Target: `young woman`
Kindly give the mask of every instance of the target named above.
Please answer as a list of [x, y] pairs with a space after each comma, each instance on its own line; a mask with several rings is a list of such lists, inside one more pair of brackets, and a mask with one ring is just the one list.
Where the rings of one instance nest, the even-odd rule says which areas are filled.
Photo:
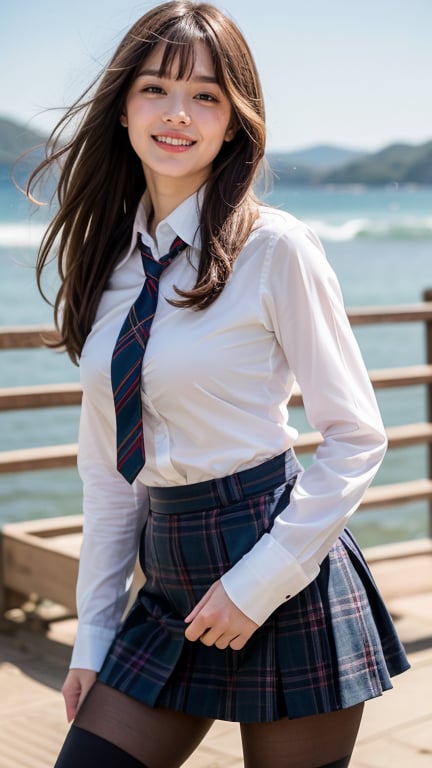
[[[258, 77], [247, 43], [232, 21], [211, 5], [180, 0], [161, 5], [145, 14], [124, 37], [96, 88], [74, 105], [60, 126], [82, 117], [66, 145], [53, 138], [49, 157], [32, 177], [30, 190], [45, 168], [60, 159], [59, 207], [39, 251], [38, 276], [55, 248], [62, 282], [55, 308], [61, 343], [81, 366], [83, 398], [79, 444], [79, 470], [83, 481], [85, 523], [78, 584], [78, 629], [71, 665], [63, 690], [71, 729], [56, 764], [57, 768], [104, 766], [162, 768], [179, 767], [200, 742], [216, 717], [240, 722], [246, 768], [348, 766], [365, 701], [391, 687], [390, 678], [408, 666], [391, 621], [354, 540], [345, 527], [384, 457], [386, 440], [373, 392], [345, 313], [338, 283], [312, 230], [291, 215], [258, 203], [253, 190], [265, 147], [264, 105]], [[311, 466], [304, 472], [292, 452], [297, 432], [287, 421], [287, 407], [295, 379], [300, 385], [309, 422], [324, 437]], [[126, 619], [121, 623], [138, 551], [146, 581]]]

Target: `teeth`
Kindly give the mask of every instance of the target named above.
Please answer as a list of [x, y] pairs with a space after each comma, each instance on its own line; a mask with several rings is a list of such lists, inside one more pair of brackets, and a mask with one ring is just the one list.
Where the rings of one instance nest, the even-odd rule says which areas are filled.
[[158, 142], [172, 145], [177, 146], [190, 146], [194, 143], [188, 140], [177, 138], [168, 137], [162, 136], [157, 136], [155, 137]]

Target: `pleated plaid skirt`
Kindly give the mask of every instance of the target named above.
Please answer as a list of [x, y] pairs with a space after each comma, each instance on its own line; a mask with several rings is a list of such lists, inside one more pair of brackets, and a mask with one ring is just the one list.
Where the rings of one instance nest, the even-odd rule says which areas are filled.
[[211, 718], [242, 722], [270, 722], [286, 716], [296, 718], [345, 708], [380, 695], [392, 686], [389, 679], [410, 667], [391, 619], [356, 542], [347, 530], [341, 535], [322, 564], [319, 575], [307, 588], [278, 608], [256, 632], [241, 651], [221, 650], [184, 639], [184, 619], [211, 585], [253, 546], [262, 534], [270, 530], [274, 519], [288, 503], [293, 482], [292, 473], [298, 464], [291, 451], [256, 468], [226, 478], [185, 487], [150, 489], [150, 514], [141, 538], [140, 561], [147, 579], [112, 644], [99, 675], [99, 680], [151, 706], [169, 708]]

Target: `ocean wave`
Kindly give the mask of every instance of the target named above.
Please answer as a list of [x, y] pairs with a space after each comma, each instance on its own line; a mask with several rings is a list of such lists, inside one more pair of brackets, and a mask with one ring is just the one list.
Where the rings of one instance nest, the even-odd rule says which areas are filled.
[[46, 224], [20, 223], [0, 223], [0, 247], [4, 247], [16, 249], [21, 248], [37, 248], [46, 230]]
[[[432, 238], [432, 216], [426, 217], [405, 217], [395, 220], [360, 218], [355, 218], [342, 222], [334, 223], [320, 219], [311, 219], [305, 216], [305, 219], [323, 241], [344, 242], [362, 238], [381, 239], [391, 240], [428, 239]], [[0, 224], [0, 247], [17, 249], [38, 248], [46, 228], [46, 224], [26, 222], [16, 223], [7, 222]]]
[[308, 222], [322, 240], [337, 242], [351, 241], [356, 239], [365, 238], [391, 240], [432, 239], [432, 215], [423, 217], [402, 217], [397, 220], [358, 218], [339, 223], [331, 223], [327, 221], [308, 218]]

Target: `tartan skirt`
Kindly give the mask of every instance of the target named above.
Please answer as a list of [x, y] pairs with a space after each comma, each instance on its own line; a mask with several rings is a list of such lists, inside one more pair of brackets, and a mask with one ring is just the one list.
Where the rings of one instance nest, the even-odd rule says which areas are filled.
[[147, 579], [110, 647], [97, 679], [151, 706], [168, 708], [210, 718], [242, 722], [270, 722], [284, 717], [295, 718], [346, 708], [380, 695], [392, 686], [389, 679], [410, 667], [391, 619], [358, 546], [348, 530], [343, 532], [323, 562], [318, 576], [304, 590], [274, 611], [240, 651], [222, 650], [186, 640], [184, 619], [215, 580], [219, 579], [272, 525], [273, 519], [286, 507], [294, 480], [291, 473], [299, 466], [291, 451], [252, 469], [221, 479], [191, 486], [150, 489], [150, 513], [140, 541], [140, 562]]

